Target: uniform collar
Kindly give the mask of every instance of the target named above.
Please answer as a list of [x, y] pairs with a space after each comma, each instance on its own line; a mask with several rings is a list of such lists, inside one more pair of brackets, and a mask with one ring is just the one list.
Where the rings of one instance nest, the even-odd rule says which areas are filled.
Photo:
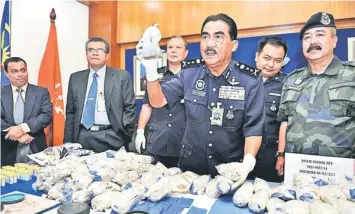
[[222, 76], [228, 81], [229, 77], [230, 78], [233, 65], [235, 64], [235, 61], [231, 59], [230, 62], [226, 68], [221, 75], [217, 77], [213, 75], [209, 69], [206, 65], [203, 65], [205, 69], [205, 75], [203, 76], [209, 75], [214, 78], [217, 78]]
[[269, 81], [274, 81], [283, 82], [284, 76], [287, 76], [283, 73], [282, 72], [281, 70], [279, 73], [272, 77], [267, 79], [265, 82], [265, 83]]
[[[325, 75], [332, 76], [337, 75], [341, 66], [342, 66], [342, 62], [341, 61], [338, 57], [334, 55], [334, 56], [331, 62], [327, 67], [323, 74]], [[309, 64], [308, 65], [306, 69], [309, 74], [309, 75], [313, 74], [311, 68]]]

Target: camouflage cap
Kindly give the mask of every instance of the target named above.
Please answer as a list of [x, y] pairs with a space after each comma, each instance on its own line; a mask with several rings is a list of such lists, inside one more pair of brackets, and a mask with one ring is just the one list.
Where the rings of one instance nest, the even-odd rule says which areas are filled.
[[335, 21], [333, 15], [325, 12], [319, 12], [311, 16], [311, 17], [303, 27], [300, 32], [299, 37], [301, 40], [303, 35], [306, 30], [318, 27], [336, 27], [335, 25]]

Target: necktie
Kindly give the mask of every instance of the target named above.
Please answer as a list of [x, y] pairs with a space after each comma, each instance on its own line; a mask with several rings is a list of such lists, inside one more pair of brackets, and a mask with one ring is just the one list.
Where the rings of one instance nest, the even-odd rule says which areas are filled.
[[14, 114], [14, 121], [16, 125], [23, 123], [24, 115], [24, 101], [22, 97], [22, 93], [23, 89], [21, 88], [17, 88], [16, 90], [18, 93], [17, 98], [15, 103]]
[[94, 72], [93, 76], [93, 80], [88, 94], [86, 104], [84, 110], [82, 122], [83, 125], [88, 129], [94, 124], [95, 114], [95, 110], [97, 91], [98, 86], [97, 82], [97, 78], [98, 74]]

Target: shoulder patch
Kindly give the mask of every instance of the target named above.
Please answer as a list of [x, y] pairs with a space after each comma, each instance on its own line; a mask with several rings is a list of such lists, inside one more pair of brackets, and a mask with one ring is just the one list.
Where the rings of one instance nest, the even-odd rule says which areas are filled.
[[243, 72], [253, 76], [258, 76], [258, 74], [259, 74], [261, 70], [258, 69], [248, 65], [240, 62], [236, 62], [235, 66], [236, 66], [237, 69]]
[[199, 59], [186, 60], [182, 61], [181, 64], [181, 68], [185, 68], [194, 67], [202, 65], [204, 65], [204, 60], [201, 58], [197, 58]]
[[355, 61], [343, 61], [342, 64], [345, 65], [355, 67]]

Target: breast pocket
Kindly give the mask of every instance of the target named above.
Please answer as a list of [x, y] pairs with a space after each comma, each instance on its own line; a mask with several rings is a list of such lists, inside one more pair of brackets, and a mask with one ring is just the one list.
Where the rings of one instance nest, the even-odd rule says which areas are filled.
[[346, 116], [351, 117], [355, 116], [355, 83], [351, 82], [347, 82], [345, 83], [339, 83], [334, 85], [330, 85], [328, 91], [329, 98], [331, 110], [332, 114], [337, 117], [341, 117]]
[[279, 109], [280, 100], [280, 96], [273, 96], [269, 95], [265, 97], [265, 102], [266, 114], [271, 117], [274, 118], [278, 117], [277, 116], [277, 113]]
[[208, 99], [204, 97], [200, 97], [192, 94], [186, 94], [184, 98], [185, 104], [186, 116], [190, 119], [196, 122], [200, 122], [203, 120], [205, 108], [206, 108], [207, 100]]
[[226, 104], [222, 106], [224, 109], [223, 126], [225, 127], [229, 127], [238, 128], [243, 123], [244, 117], [244, 109], [245, 101], [243, 100], [229, 100]]
[[289, 87], [284, 89], [285, 91], [284, 97], [282, 103], [283, 104], [286, 106], [285, 114], [291, 116], [293, 116], [296, 109], [297, 102], [300, 97], [302, 93], [302, 89], [304, 88], [293, 87]]

